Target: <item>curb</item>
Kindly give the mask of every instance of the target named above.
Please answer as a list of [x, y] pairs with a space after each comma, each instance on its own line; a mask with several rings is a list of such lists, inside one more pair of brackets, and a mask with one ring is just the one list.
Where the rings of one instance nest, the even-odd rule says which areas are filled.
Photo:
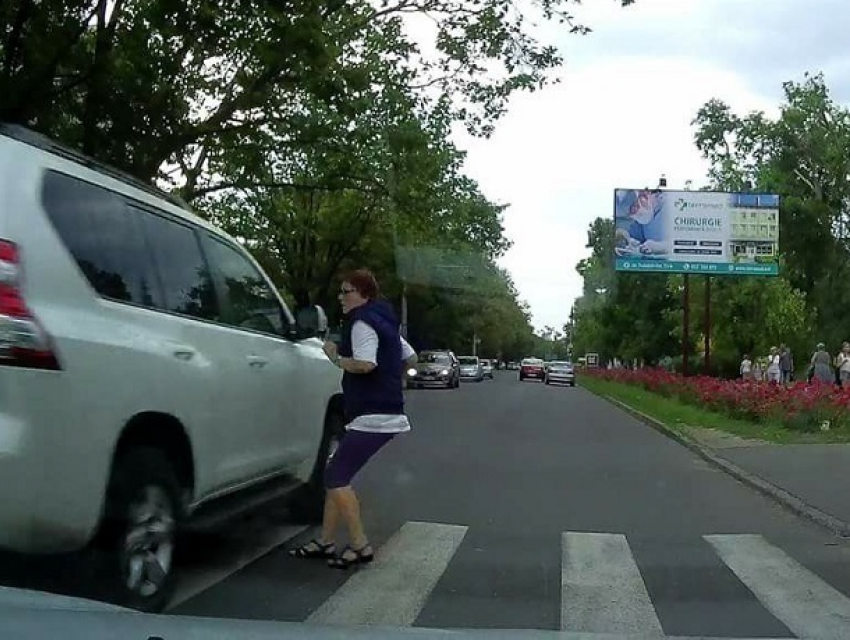
[[839, 536], [846, 538], [850, 537], [850, 523], [825, 512], [807, 503], [797, 496], [757, 475], [750, 472], [731, 462], [685, 434], [613, 397], [606, 395], [600, 396], [661, 433], [669, 437], [710, 463], [719, 468], [736, 479], [763, 494], [794, 513], [810, 520]]

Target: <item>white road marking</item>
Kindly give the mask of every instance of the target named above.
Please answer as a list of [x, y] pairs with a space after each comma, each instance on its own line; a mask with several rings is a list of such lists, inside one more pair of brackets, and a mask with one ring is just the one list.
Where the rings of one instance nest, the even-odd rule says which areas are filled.
[[703, 538], [712, 545], [723, 561], [752, 592], [765, 607], [799, 637], [816, 638], [821, 640], [850, 638], [850, 599], [838, 591], [759, 535], [708, 535]]
[[336, 592], [308, 617], [307, 622], [318, 624], [384, 626], [403, 627], [412, 625], [461, 543], [467, 531], [467, 526], [419, 522], [407, 522], [385, 545], [376, 551], [375, 560], [368, 566], [359, 568]]
[[232, 557], [218, 558], [211, 558], [209, 564], [182, 570], [178, 568], [176, 579], [175, 593], [168, 607], [169, 611], [202, 593], [304, 532], [308, 527], [304, 525], [271, 527], [233, 551]]
[[663, 637], [663, 630], [625, 536], [619, 534], [564, 532], [562, 536], [561, 601], [561, 630], [586, 633], [628, 634]]

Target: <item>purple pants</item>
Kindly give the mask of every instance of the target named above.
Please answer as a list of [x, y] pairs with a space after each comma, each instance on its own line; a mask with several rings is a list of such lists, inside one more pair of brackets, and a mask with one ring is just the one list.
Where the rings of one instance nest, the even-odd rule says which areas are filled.
[[358, 471], [365, 465], [367, 461], [395, 436], [395, 433], [378, 433], [350, 430], [342, 438], [338, 448], [326, 467], [324, 481], [326, 489], [334, 489], [348, 486]]

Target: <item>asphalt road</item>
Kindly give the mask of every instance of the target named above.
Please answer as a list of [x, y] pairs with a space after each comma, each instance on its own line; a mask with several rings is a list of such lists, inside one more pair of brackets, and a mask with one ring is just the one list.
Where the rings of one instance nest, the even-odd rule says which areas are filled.
[[378, 554], [374, 565], [346, 573], [327, 568], [320, 562], [291, 559], [285, 549], [316, 534], [286, 521], [284, 511], [264, 512], [212, 535], [195, 538], [181, 561], [178, 595], [170, 614], [352, 625], [527, 629], [722, 637], [850, 637], [850, 546], [787, 511], [694, 456], [691, 452], [584, 390], [517, 381], [515, 372], [499, 372], [493, 382], [465, 383], [459, 391], [419, 390], [408, 393], [408, 410], [415, 428], [380, 452], [355, 482], [360, 493], [366, 526]]

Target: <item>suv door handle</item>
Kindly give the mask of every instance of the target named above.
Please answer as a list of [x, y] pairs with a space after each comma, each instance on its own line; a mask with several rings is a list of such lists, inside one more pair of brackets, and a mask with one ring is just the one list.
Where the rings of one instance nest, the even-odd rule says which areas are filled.
[[260, 368], [264, 367], [268, 363], [267, 359], [259, 356], [251, 355], [247, 357], [248, 362], [251, 367]]
[[177, 358], [186, 361], [190, 360], [197, 354], [196, 350], [191, 347], [185, 346], [180, 346], [178, 345], [173, 347], [172, 354]]

